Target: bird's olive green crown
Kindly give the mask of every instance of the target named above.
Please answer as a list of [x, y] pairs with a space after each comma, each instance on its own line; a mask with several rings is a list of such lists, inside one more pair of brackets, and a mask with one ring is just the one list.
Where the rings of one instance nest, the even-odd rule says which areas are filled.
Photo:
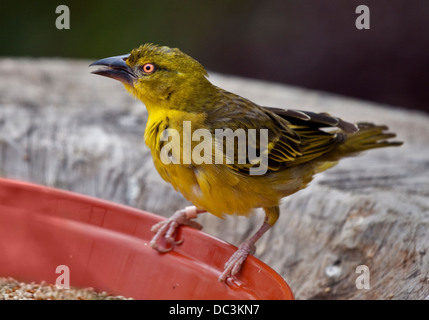
[[[165, 46], [161, 46], [153, 44], [145, 44], [137, 48], [132, 50], [127, 60], [127, 64], [131, 67], [136, 69], [141, 68], [147, 63], [151, 63], [155, 65], [155, 69], [154, 73], [158, 73], [169, 72], [207, 76], [207, 73], [205, 69], [200, 63], [177, 48], [172, 48]], [[144, 70], [143, 71], [143, 75], [145, 75]]]

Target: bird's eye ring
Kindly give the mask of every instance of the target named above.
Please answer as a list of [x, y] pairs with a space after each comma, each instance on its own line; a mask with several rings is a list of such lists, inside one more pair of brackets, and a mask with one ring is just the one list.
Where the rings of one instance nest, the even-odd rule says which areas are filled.
[[144, 64], [142, 68], [144, 73], [149, 74], [153, 73], [155, 70], [155, 65], [151, 63], [147, 63], [145, 64]]

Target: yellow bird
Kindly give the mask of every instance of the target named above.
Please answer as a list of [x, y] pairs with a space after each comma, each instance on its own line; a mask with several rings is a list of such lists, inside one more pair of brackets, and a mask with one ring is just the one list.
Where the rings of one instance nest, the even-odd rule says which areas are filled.
[[[280, 200], [306, 187], [314, 175], [335, 165], [340, 159], [369, 149], [401, 145], [401, 142], [387, 141], [396, 134], [385, 132], [386, 126], [367, 123], [353, 124], [323, 113], [263, 107], [238, 95], [225, 91], [209, 82], [207, 72], [201, 64], [178, 49], [150, 44], [145, 44], [125, 55], [102, 59], [90, 65], [103, 67], [92, 72], [118, 80], [123, 83], [127, 91], [144, 103], [148, 112], [148, 119], [145, 130], [145, 142], [150, 149], [156, 169], [163, 178], [195, 205], [178, 211], [171, 217], [155, 225], [152, 230], [155, 234], [151, 242], [152, 247], [162, 252], [168, 251], [182, 242], [175, 240], [175, 232], [178, 226], [185, 225], [201, 228], [199, 224], [193, 220], [199, 213], [208, 212], [220, 217], [226, 214], [249, 215], [257, 208], [263, 208], [266, 216], [263, 224], [253, 236], [239, 245], [238, 249], [226, 263], [224, 271], [219, 275], [219, 282], [238, 273], [247, 256], [254, 253], [257, 240], [274, 225], [278, 218]], [[169, 249], [161, 248], [158, 243], [163, 236], [171, 245]]]

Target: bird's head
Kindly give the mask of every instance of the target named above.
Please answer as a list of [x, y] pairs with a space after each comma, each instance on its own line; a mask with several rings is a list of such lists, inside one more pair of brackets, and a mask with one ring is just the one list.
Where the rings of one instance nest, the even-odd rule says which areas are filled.
[[145, 44], [133, 50], [129, 54], [101, 59], [91, 64], [90, 66], [103, 66], [101, 68], [92, 72], [92, 73], [112, 78], [122, 82], [127, 90], [147, 105], [160, 105], [174, 101], [179, 104], [181, 100], [188, 98], [199, 87], [208, 83], [207, 76], [207, 72], [201, 64], [176, 48], [172, 48], [150, 44]]

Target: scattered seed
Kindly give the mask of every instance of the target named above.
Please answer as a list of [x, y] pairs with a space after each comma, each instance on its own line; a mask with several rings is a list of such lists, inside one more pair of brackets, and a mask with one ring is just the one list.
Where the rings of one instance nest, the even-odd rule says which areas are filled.
[[28, 283], [20, 282], [10, 277], [0, 277], [0, 300], [132, 300], [132, 298], [127, 298], [123, 296], [114, 296], [104, 291], [98, 292], [92, 288], [78, 288], [72, 287], [69, 289], [59, 289], [53, 284], [49, 284], [44, 281], [38, 284], [34, 282]]

